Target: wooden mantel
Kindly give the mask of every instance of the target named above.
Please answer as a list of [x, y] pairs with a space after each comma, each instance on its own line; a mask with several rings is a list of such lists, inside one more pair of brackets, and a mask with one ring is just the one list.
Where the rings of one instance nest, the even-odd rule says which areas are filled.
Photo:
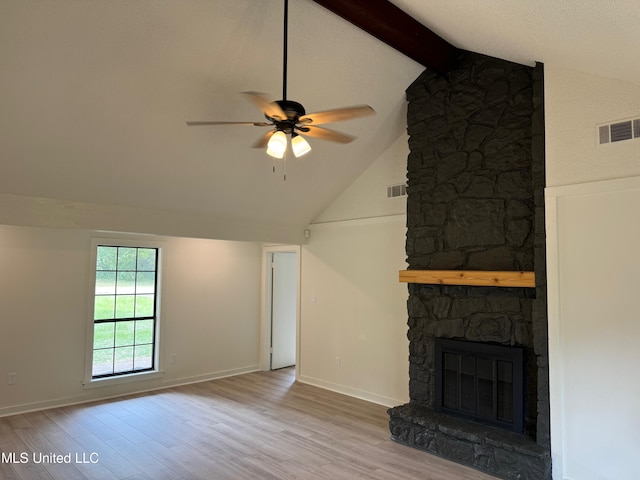
[[458, 270], [401, 270], [399, 273], [399, 281], [406, 283], [453, 285], [480, 286], [514, 287], [535, 287], [535, 273], [532, 271], [480, 271]]

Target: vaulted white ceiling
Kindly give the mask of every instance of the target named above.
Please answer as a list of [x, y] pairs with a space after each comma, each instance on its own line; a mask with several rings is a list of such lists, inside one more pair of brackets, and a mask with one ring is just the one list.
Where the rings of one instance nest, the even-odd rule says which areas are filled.
[[394, 4], [457, 47], [505, 59], [518, 63], [527, 64], [537, 61], [603, 76], [634, 82], [640, 82], [640, 63], [637, 59], [636, 47], [640, 42], [640, 2], [635, 0], [397, 0], [391, 0]]
[[[185, 120], [262, 121], [262, 114], [239, 93], [248, 90], [264, 92], [279, 100], [282, 95], [282, 0], [55, 0], [1, 0], [0, 9], [0, 194], [5, 194], [185, 213], [236, 222], [299, 226], [309, 223], [406, 130], [404, 90], [425, 68], [310, 0], [290, 0], [288, 98], [302, 103], [308, 112], [363, 103], [373, 106], [378, 115], [329, 126], [358, 137], [351, 145], [341, 145], [310, 138], [312, 153], [300, 159], [290, 159], [286, 165], [275, 163], [262, 151], [250, 146], [266, 129], [252, 126], [186, 127]], [[397, 5], [456, 46], [526, 64], [540, 61], [640, 82], [640, 65], [634, 52], [639, 39], [640, 2], [627, 0], [613, 2], [574, 0], [392, 0]]]

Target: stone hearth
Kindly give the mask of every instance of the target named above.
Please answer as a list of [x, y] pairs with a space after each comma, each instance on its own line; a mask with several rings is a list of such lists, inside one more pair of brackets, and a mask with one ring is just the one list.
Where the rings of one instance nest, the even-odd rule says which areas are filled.
[[507, 479], [524, 479], [533, 480], [550, 478], [550, 466], [548, 449], [535, 443], [530, 437], [520, 435], [498, 428], [466, 421], [455, 417], [434, 412], [433, 409], [407, 404], [393, 409], [390, 422], [390, 428], [393, 440], [432, 453]]

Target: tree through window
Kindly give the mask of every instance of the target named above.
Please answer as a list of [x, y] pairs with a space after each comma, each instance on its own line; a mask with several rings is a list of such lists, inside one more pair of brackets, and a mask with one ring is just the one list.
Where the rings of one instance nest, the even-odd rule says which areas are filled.
[[150, 248], [98, 245], [97, 250], [95, 292], [94, 301], [94, 321], [92, 379], [154, 370], [155, 366], [156, 324], [156, 305], [158, 249]]

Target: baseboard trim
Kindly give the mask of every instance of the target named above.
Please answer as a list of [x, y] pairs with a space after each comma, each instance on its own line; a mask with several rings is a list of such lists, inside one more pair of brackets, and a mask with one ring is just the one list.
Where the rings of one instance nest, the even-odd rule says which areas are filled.
[[[0, 408], [0, 417], [9, 416], [48, 409], [107, 400], [142, 393], [160, 390], [186, 385], [203, 382], [260, 371], [259, 364], [238, 368], [170, 380], [162, 379], [160, 385], [157, 380], [142, 380], [138, 383], [127, 383], [124, 390], [120, 384], [117, 393], [106, 393], [115, 389], [111, 387], [88, 390], [87, 394], [16, 405]], [[155, 384], [149, 388], [149, 383]]]
[[334, 383], [300, 374], [297, 381], [314, 386], [349, 396], [387, 407], [391, 407], [406, 403], [408, 400], [395, 399], [370, 392]]

